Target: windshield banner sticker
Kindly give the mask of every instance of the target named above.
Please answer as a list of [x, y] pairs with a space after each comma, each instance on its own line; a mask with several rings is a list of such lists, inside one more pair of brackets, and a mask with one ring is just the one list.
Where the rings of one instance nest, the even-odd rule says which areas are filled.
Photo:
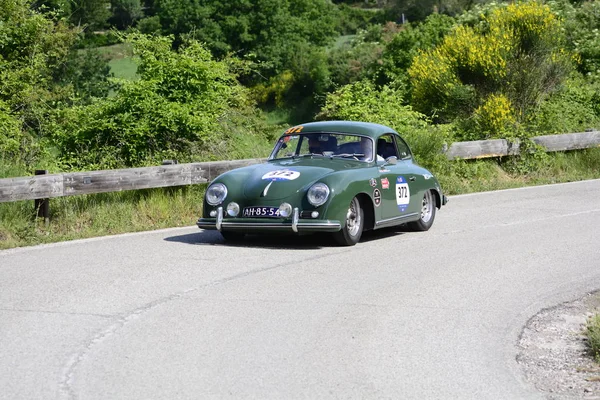
[[287, 180], [295, 180], [300, 176], [300, 172], [287, 169], [282, 170], [277, 170], [269, 172], [263, 175], [261, 179], [264, 180], [280, 181]]
[[396, 199], [399, 211], [401, 212], [405, 212], [409, 204], [410, 198], [410, 190], [407, 182], [402, 176], [398, 176], [396, 182]]

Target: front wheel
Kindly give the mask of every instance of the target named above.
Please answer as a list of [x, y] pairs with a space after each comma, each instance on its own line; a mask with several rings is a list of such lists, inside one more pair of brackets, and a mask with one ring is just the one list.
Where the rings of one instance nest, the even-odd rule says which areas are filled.
[[414, 231], [426, 231], [430, 229], [433, 224], [435, 218], [436, 212], [436, 200], [431, 190], [427, 190], [423, 196], [421, 214], [419, 220], [412, 222], [407, 224], [410, 229]]
[[334, 238], [338, 244], [345, 246], [354, 246], [360, 239], [363, 231], [364, 223], [364, 212], [357, 197], [354, 197], [351, 202], [347, 211], [345, 223], [341, 230], [333, 234]]

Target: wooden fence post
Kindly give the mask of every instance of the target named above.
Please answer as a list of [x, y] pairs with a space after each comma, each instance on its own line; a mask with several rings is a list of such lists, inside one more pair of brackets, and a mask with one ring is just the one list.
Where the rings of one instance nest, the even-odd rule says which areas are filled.
[[[42, 199], [35, 199], [34, 202], [37, 217], [44, 218], [45, 224], [48, 225], [49, 223], [49, 198], [44, 198]], [[35, 170], [35, 175], [44, 175], [48, 174], [48, 170]]]

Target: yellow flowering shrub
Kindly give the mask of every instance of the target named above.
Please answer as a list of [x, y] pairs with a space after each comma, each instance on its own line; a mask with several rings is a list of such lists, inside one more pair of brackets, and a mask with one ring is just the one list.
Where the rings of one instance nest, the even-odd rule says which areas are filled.
[[291, 88], [295, 81], [294, 75], [292, 71], [287, 70], [270, 79], [267, 84], [258, 84], [252, 88], [252, 97], [260, 104], [265, 104], [272, 102], [277, 106], [283, 106], [284, 96]]
[[516, 119], [513, 112], [510, 100], [503, 94], [491, 94], [483, 104], [475, 109], [473, 113], [474, 129], [478, 132], [481, 139], [494, 138], [502, 138], [515, 127]]
[[534, 110], [548, 93], [565, 78], [573, 59], [561, 46], [562, 40], [561, 21], [549, 7], [536, 0], [499, 5], [488, 13], [480, 15], [478, 24], [456, 26], [436, 48], [421, 52], [415, 57], [408, 71], [412, 86], [412, 101], [416, 110], [429, 115], [435, 115], [439, 122], [448, 122], [456, 119], [473, 117], [485, 128], [486, 134], [496, 135], [509, 125]]

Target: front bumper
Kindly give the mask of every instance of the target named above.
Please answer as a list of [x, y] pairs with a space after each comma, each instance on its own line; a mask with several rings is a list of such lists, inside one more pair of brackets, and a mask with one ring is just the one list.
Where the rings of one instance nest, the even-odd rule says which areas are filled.
[[298, 207], [294, 209], [291, 220], [277, 220], [262, 218], [223, 218], [223, 207], [218, 207], [216, 218], [200, 218], [196, 223], [198, 227], [202, 229], [213, 230], [241, 231], [249, 233], [256, 232], [286, 231], [299, 232], [335, 232], [341, 230], [341, 222], [333, 220], [316, 220], [300, 219]]

